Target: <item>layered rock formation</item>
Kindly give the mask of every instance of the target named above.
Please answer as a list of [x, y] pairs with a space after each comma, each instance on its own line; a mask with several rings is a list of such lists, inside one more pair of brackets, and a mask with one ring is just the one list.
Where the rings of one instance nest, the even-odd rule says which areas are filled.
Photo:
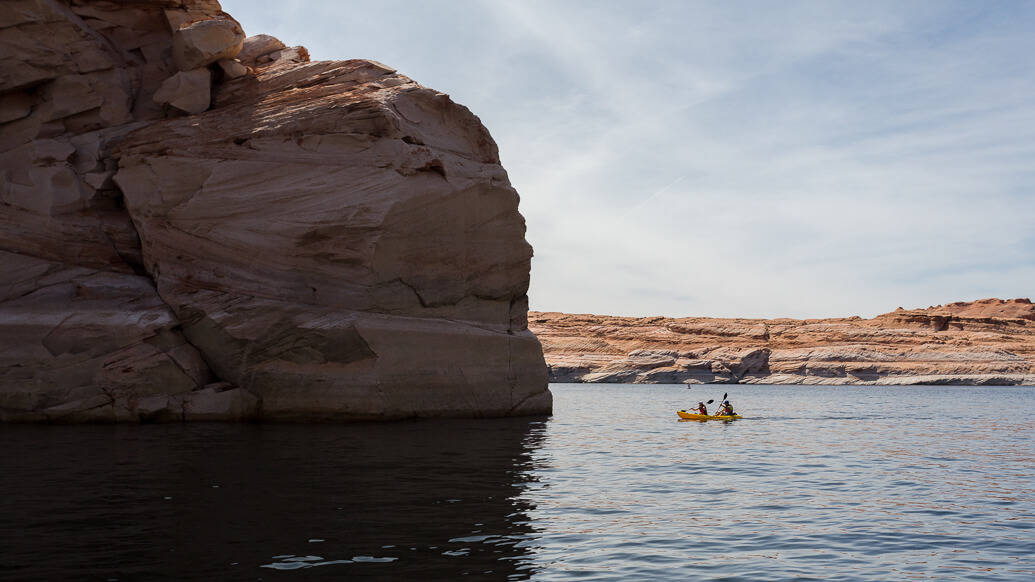
[[640, 318], [529, 312], [529, 327], [542, 340], [553, 382], [833, 384], [954, 384], [1035, 385], [1035, 306], [1027, 299], [990, 299], [911, 310], [900, 309], [868, 320], [857, 317], [804, 320], [784, 319]]
[[309, 62], [308, 52], [264, 35], [246, 38], [240, 26], [213, 1], [104, 1], [10, 0], [0, 16], [0, 233], [0, 419], [34, 421], [133, 421], [193, 419], [351, 420], [443, 415], [488, 416], [546, 413], [552, 406], [540, 344], [526, 328], [530, 252], [517, 202], [490, 135], [467, 108], [373, 61]]

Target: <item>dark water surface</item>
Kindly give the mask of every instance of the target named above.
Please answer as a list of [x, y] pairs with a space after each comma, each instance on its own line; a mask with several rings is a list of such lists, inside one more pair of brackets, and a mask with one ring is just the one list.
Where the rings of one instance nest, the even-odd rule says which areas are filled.
[[[347, 425], [0, 426], [0, 580], [217, 580], [408, 579], [593, 580], [699, 579], [750, 580], [1035, 579], [1035, 391], [1031, 388], [697, 386], [554, 385], [555, 414], [552, 418]], [[673, 411], [726, 392], [747, 419], [733, 423], [678, 421]]]

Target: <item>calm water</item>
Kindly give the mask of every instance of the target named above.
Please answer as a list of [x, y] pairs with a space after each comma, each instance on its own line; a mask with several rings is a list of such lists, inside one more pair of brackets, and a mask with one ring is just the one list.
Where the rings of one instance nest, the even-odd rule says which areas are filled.
[[[553, 418], [479, 421], [419, 421], [380, 425], [296, 425], [0, 426], [0, 579], [174, 580], [451, 579], [549, 580], [600, 579], [836, 580], [945, 579], [1031, 580], [1035, 575], [1035, 390], [1030, 388], [697, 386], [556, 385]], [[733, 423], [678, 421], [673, 411], [728, 391], [739, 411], [751, 418]]]

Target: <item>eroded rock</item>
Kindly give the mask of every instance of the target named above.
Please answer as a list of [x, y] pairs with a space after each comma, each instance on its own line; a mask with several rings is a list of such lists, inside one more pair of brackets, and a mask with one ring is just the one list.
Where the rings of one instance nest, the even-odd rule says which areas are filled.
[[[259, 64], [259, 59], [268, 55], [286, 48], [286, 45], [278, 39], [269, 35], [263, 34], [250, 36], [245, 39], [242, 44], [242, 48], [237, 57], [239, 61], [246, 65], [254, 65]], [[262, 62], [271, 62], [273, 59], [266, 58]]]
[[[183, 320], [185, 333], [208, 357], [218, 375], [262, 397], [264, 414], [288, 417], [385, 418], [431, 414], [504, 414], [547, 409], [549, 402], [539, 344], [525, 328], [525, 297], [531, 249], [523, 239], [524, 221], [516, 211], [517, 196], [500, 167], [496, 147], [475, 116], [440, 93], [420, 87], [377, 62], [349, 61], [308, 65], [305, 76], [327, 79], [299, 94], [297, 71], [290, 62], [277, 62], [257, 77], [257, 84], [220, 91], [216, 103], [240, 104], [211, 124], [195, 125], [186, 117], [143, 128], [123, 142], [117, 181], [142, 237], [145, 259], [161, 294]], [[281, 116], [275, 103], [280, 95], [290, 95], [297, 104], [291, 117]], [[306, 128], [302, 137], [291, 136], [291, 128]]]
[[768, 320], [699, 318], [634, 318], [530, 312], [530, 327], [542, 340], [554, 382], [713, 383], [810, 384], [1035, 384], [1035, 308], [1028, 299], [988, 299], [917, 310], [900, 309], [868, 320], [857, 317], [810, 320], [777, 319]]
[[0, 124], [1, 124], [27, 117], [31, 112], [33, 104], [33, 98], [29, 93], [22, 91], [17, 91], [0, 95]]
[[220, 59], [217, 63], [224, 77], [228, 79], [234, 79], [239, 78], [247, 74], [248, 68], [237, 60], [235, 59]]
[[172, 53], [174, 62], [180, 71], [190, 71], [216, 62], [222, 59], [233, 59], [241, 50], [245, 39], [245, 35], [239, 23], [230, 19], [220, 18], [216, 19], [202, 20], [180, 26], [173, 35]]
[[158, 296], [148, 277], [94, 270], [0, 251], [0, 339], [0, 417], [17, 421], [22, 413], [40, 411], [46, 420], [94, 420], [97, 414], [108, 414], [108, 410], [94, 410], [121, 400], [126, 401], [155, 394], [190, 391], [205, 385], [211, 376], [200, 354], [178, 332], [179, 320]]
[[206, 68], [200, 68], [188, 71], [180, 71], [165, 81], [154, 94], [153, 99], [155, 103], [168, 104], [182, 111], [192, 114], [202, 113], [209, 108], [211, 96], [211, 71]]
[[272, 52], [258, 58], [259, 63], [284, 61], [294, 63], [304, 63], [309, 62], [310, 58], [308, 51], [305, 47], [299, 46], [295, 46]]
[[[527, 329], [527, 289], [531, 248], [524, 239], [524, 220], [489, 133], [469, 110], [374, 61], [308, 62], [308, 51], [263, 36], [248, 39], [214, 1], [123, 3], [88, 0], [71, 4], [23, 2], [0, 16], [0, 99], [0, 417], [12, 421], [93, 422], [272, 419], [309, 420], [383, 419], [441, 415], [483, 416], [546, 413], [551, 406], [541, 345]], [[191, 114], [206, 112], [201, 118], [170, 113], [166, 104]]]

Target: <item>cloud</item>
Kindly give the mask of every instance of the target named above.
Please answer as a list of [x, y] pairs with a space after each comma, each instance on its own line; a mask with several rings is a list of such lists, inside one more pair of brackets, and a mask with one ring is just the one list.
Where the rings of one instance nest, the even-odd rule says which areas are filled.
[[530, 298], [533, 309], [626, 314], [777, 316], [871, 315], [893, 309], [989, 296], [1016, 297], [1035, 290], [1035, 249], [1030, 231], [1035, 202], [1035, 66], [1033, 62], [1035, 6], [1021, 3], [888, 2], [860, 3], [440, 1], [372, 3], [222, 2], [250, 33], [265, 32], [308, 45], [315, 58], [374, 57], [470, 106], [493, 132], [528, 222], [528, 236], [535, 248]]

